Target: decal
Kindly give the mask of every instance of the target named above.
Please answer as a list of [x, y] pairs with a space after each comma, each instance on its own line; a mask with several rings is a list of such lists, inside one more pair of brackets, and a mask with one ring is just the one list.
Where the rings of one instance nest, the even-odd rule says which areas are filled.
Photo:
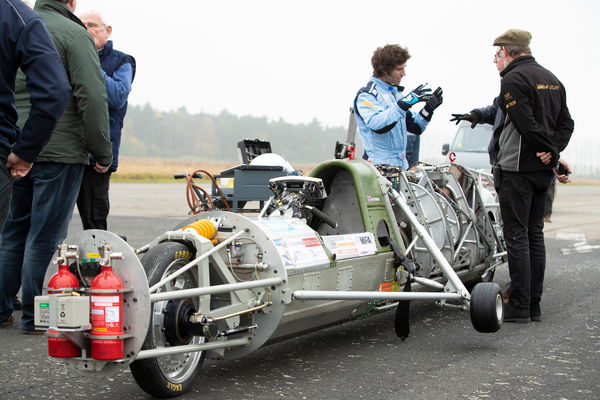
[[183, 388], [182, 384], [176, 384], [172, 383], [169, 381], [167, 381], [166, 384], [167, 389], [169, 389], [173, 391], [179, 391], [179, 392], [183, 390]]
[[320, 244], [317, 238], [315, 237], [312, 237], [308, 238], [303, 238], [302, 240], [306, 248], [307, 247], [311, 247], [320, 246]]
[[363, 106], [370, 108], [375, 108], [375, 107], [370, 101], [366, 100], [365, 100], [360, 104]]
[[335, 254], [337, 259], [340, 259], [370, 255], [376, 253], [376, 247], [374, 237], [371, 232], [362, 232], [364, 233], [359, 233], [343, 235], [328, 235], [322, 237], [325, 245], [331, 252]]
[[558, 90], [561, 88], [557, 85], [541, 84], [537, 84], [536, 87], [537, 90]]

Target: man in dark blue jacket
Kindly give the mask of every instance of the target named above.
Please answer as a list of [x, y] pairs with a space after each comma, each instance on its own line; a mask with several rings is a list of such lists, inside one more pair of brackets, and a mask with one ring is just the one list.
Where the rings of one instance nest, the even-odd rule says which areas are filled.
[[[0, 0], [0, 166], [0, 229], [7, 214], [13, 178], [19, 178], [28, 174], [33, 162], [48, 141], [56, 124], [62, 113], [70, 92], [70, 86], [65, 72], [51, 37], [39, 16], [20, 0]], [[31, 111], [22, 131], [17, 125], [18, 118], [15, 106], [15, 85], [16, 73], [20, 67], [27, 76], [27, 88], [30, 94]], [[10, 315], [0, 321], [0, 327], [11, 324], [15, 318]], [[18, 287], [20, 282], [11, 282], [13, 286]]]
[[[20, 0], [0, 0], [0, 7], [0, 133], [0, 161], [5, 168], [1, 168], [0, 177], [0, 227], [5, 217], [10, 197], [11, 177], [21, 177], [27, 174], [35, 158], [47, 142], [64, 108], [70, 89], [66, 75], [55, 48], [53, 41], [39, 16]], [[17, 126], [17, 114], [14, 103], [15, 97], [14, 91], [16, 74], [19, 67], [26, 73], [28, 90], [31, 94], [31, 113], [21, 132]]]
[[107, 218], [109, 211], [109, 184], [111, 173], [116, 171], [118, 167], [118, 156], [124, 119], [127, 109], [127, 101], [135, 74], [136, 66], [135, 60], [132, 56], [113, 49], [113, 44], [109, 39], [112, 32], [112, 27], [105, 23], [100, 13], [93, 11], [82, 13], [81, 19], [92, 36], [100, 58], [104, 81], [106, 86], [110, 121], [110, 138], [112, 145], [113, 160], [108, 172], [101, 172], [95, 169], [95, 162], [92, 158], [90, 165], [86, 168], [78, 197], [77, 204], [84, 229], [107, 229]]

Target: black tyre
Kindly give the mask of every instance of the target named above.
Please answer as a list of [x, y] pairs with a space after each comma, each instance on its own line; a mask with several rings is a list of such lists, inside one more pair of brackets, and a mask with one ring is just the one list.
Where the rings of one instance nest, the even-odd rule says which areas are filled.
[[484, 282], [476, 285], [473, 289], [471, 295], [470, 309], [471, 321], [474, 327], [478, 332], [487, 333], [492, 333], [499, 330], [503, 321], [503, 306], [501, 289], [498, 284], [491, 282]]
[[495, 268], [486, 272], [476, 279], [468, 282], [465, 282], [465, 286], [470, 293], [472, 293], [473, 288], [478, 284], [484, 282], [482, 283], [489, 282], [493, 282], [493, 281], [495, 274]]
[[[156, 397], [163, 398], [179, 396], [189, 391], [198, 375], [205, 356], [204, 352], [191, 352], [134, 361], [130, 366], [131, 371], [139, 386], [146, 392]], [[142, 259], [142, 263], [146, 271], [150, 287], [157, 283], [169, 274], [187, 264], [192, 258], [193, 254], [188, 247], [183, 244], [174, 242], [163, 242], [148, 251]], [[144, 350], [167, 347], [171, 345], [172, 341], [165, 330], [165, 317], [168, 301], [153, 302], [150, 324], [146, 338], [142, 348]], [[191, 268], [162, 287], [158, 292], [195, 288], [199, 284], [195, 268]], [[176, 344], [196, 344], [204, 342], [206, 338], [198, 337], [191, 337], [187, 343]], [[197, 298], [190, 299], [198, 310]]]

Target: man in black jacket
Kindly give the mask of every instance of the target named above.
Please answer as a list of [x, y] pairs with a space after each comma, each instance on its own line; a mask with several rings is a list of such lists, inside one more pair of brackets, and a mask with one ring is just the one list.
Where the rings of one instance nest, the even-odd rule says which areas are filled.
[[506, 61], [506, 67], [501, 73], [501, 89], [497, 104], [502, 111], [502, 119], [495, 130], [490, 149], [494, 164], [493, 170], [496, 189], [498, 193], [503, 222], [504, 237], [507, 245], [511, 287], [510, 297], [505, 307], [504, 322], [518, 322], [541, 321], [540, 301], [542, 293], [546, 259], [543, 231], [543, 217], [547, 192], [553, 177], [553, 171], [558, 164], [560, 154], [568, 144], [574, 127], [566, 102], [566, 91], [561, 82], [548, 70], [539, 65], [532, 56], [529, 46], [531, 34], [523, 30], [511, 29], [499, 36], [493, 43], [498, 49], [498, 56]]

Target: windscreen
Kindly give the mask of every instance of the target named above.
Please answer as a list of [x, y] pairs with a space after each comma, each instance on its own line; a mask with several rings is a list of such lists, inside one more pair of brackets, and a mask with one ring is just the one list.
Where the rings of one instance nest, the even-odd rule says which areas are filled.
[[477, 125], [475, 128], [471, 129], [469, 123], [464, 125], [460, 125], [454, 140], [450, 149], [450, 151], [470, 152], [487, 152], [488, 145], [493, 131], [492, 126], [487, 124]]

